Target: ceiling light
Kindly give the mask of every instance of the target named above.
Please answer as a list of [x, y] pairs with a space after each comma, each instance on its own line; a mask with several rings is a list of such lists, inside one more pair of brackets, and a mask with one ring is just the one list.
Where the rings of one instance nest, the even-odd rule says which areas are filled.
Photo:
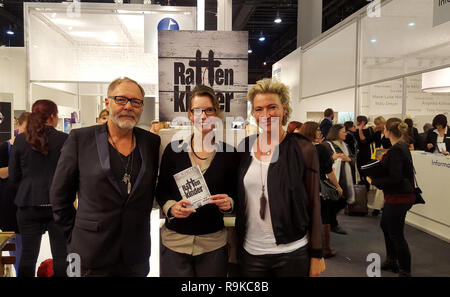
[[448, 68], [442, 69], [425, 73], [422, 74], [422, 91], [430, 93], [450, 93], [450, 67]]
[[251, 54], [252, 53], [252, 49], [248, 49], [248, 53]]
[[266, 66], [267, 64], [266, 60], [265, 62], [264, 60], [263, 65]]
[[14, 35], [14, 31], [13, 31], [10, 29], [6, 31], [6, 34], [10, 35]]
[[416, 23], [412, 22], [407, 25], [411, 27], [415, 26], [415, 24]]
[[278, 24], [282, 22], [282, 19], [280, 18], [279, 11], [277, 11], [277, 15], [275, 19], [274, 18], [274, 22]]
[[259, 38], [257, 39], [261, 42], [265, 41], [265, 36], [264, 36], [262, 31], [261, 30]]
[[371, 43], [376, 43], [378, 41], [375, 39], [371, 39]]

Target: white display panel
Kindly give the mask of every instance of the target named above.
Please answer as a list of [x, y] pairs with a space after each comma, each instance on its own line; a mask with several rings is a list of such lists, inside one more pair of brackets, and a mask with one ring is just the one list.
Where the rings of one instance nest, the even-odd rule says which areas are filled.
[[422, 82], [422, 75], [417, 75], [406, 78], [406, 115], [411, 117], [420, 133], [423, 131], [423, 125], [426, 123], [432, 123], [433, 118], [438, 114], [445, 114], [449, 119], [450, 113], [450, 93], [429, 93], [423, 92], [421, 88]]
[[351, 88], [346, 90], [335, 92], [324, 95], [317, 96], [301, 100], [300, 102], [292, 102], [291, 107], [293, 108], [293, 112], [291, 116], [290, 121], [296, 120], [297, 121], [304, 122], [310, 120], [318, 121], [316, 118], [307, 118], [307, 112], [311, 112], [311, 114], [317, 113], [321, 114], [323, 119], [323, 114], [324, 110], [328, 108], [332, 108], [336, 112], [342, 112], [353, 113], [355, 108], [354, 104], [355, 98], [355, 88]]
[[450, 64], [450, 45], [449, 41], [450, 21], [433, 28], [433, 0], [394, 0], [381, 7], [380, 17], [363, 17], [361, 21], [361, 52], [360, 56], [361, 70], [360, 80], [362, 84], [381, 80], [405, 74], [412, 73]]
[[370, 122], [373, 122], [373, 119], [381, 115], [387, 119], [391, 117], [401, 117], [402, 113], [403, 83], [403, 79], [399, 79], [390, 81], [371, 85], [362, 87], [359, 90], [359, 101], [360, 105], [359, 114], [367, 116]]
[[344, 88], [350, 87], [355, 85], [356, 62], [356, 38], [357, 26], [355, 21], [354, 23], [345, 28], [328, 38], [323, 40], [319, 43], [308, 49], [303, 53], [302, 70], [302, 96], [306, 97]]
[[294, 101], [299, 102], [301, 98], [300, 85], [301, 49], [299, 48], [294, 51], [284, 58], [276, 63], [272, 67], [272, 77], [277, 79], [289, 87], [289, 92], [291, 100], [292, 105]]
[[9, 93], [13, 94], [13, 108], [16, 110], [26, 110], [26, 55], [25, 48], [19, 47], [15, 47], [11, 48], [7, 47], [0, 47], [0, 93]]

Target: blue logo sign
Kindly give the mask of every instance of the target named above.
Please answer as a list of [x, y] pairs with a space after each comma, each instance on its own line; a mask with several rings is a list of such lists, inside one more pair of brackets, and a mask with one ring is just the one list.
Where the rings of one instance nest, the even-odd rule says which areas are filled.
[[171, 18], [163, 18], [158, 24], [158, 30], [179, 30], [179, 26], [176, 20], [175, 20]]

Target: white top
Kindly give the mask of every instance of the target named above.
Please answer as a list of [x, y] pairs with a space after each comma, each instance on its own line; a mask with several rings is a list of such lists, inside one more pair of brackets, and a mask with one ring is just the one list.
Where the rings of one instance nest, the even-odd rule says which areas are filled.
[[447, 151], [446, 145], [444, 141], [445, 139], [445, 135], [447, 135], [447, 129], [446, 127], [444, 136], [440, 136], [440, 135], [437, 129], [436, 129], [432, 132], [435, 132], [437, 135], [437, 147], [439, 149], [434, 152], [439, 152]]
[[244, 249], [249, 253], [253, 255], [275, 254], [292, 252], [308, 244], [307, 236], [305, 235], [302, 239], [286, 244], [277, 245], [273, 231], [269, 203], [267, 200], [265, 218], [263, 221], [260, 216], [260, 199], [262, 192], [262, 180], [265, 186], [264, 194], [268, 199], [267, 184], [267, 178], [268, 168], [270, 164], [259, 161], [252, 152], [252, 162], [244, 178], [246, 205], [247, 228], [244, 240]]

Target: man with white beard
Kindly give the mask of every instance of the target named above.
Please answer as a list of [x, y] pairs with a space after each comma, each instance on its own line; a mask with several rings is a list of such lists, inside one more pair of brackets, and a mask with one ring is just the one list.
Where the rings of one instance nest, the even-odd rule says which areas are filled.
[[[80, 263], [80, 276], [145, 276], [149, 273], [150, 242], [150, 214], [153, 202], [155, 185], [157, 177], [160, 137], [142, 129], [135, 127], [139, 120], [143, 110], [144, 98], [144, 90], [137, 82], [129, 78], [125, 77], [114, 80], [108, 87], [108, 94], [105, 103], [110, 115], [106, 124], [72, 130], [62, 150], [50, 192], [50, 199], [55, 219], [65, 233], [68, 243], [68, 253], [76, 253], [79, 257], [79, 263], [74, 263], [75, 271]], [[78, 209], [74, 208], [73, 203], [78, 192]]]

